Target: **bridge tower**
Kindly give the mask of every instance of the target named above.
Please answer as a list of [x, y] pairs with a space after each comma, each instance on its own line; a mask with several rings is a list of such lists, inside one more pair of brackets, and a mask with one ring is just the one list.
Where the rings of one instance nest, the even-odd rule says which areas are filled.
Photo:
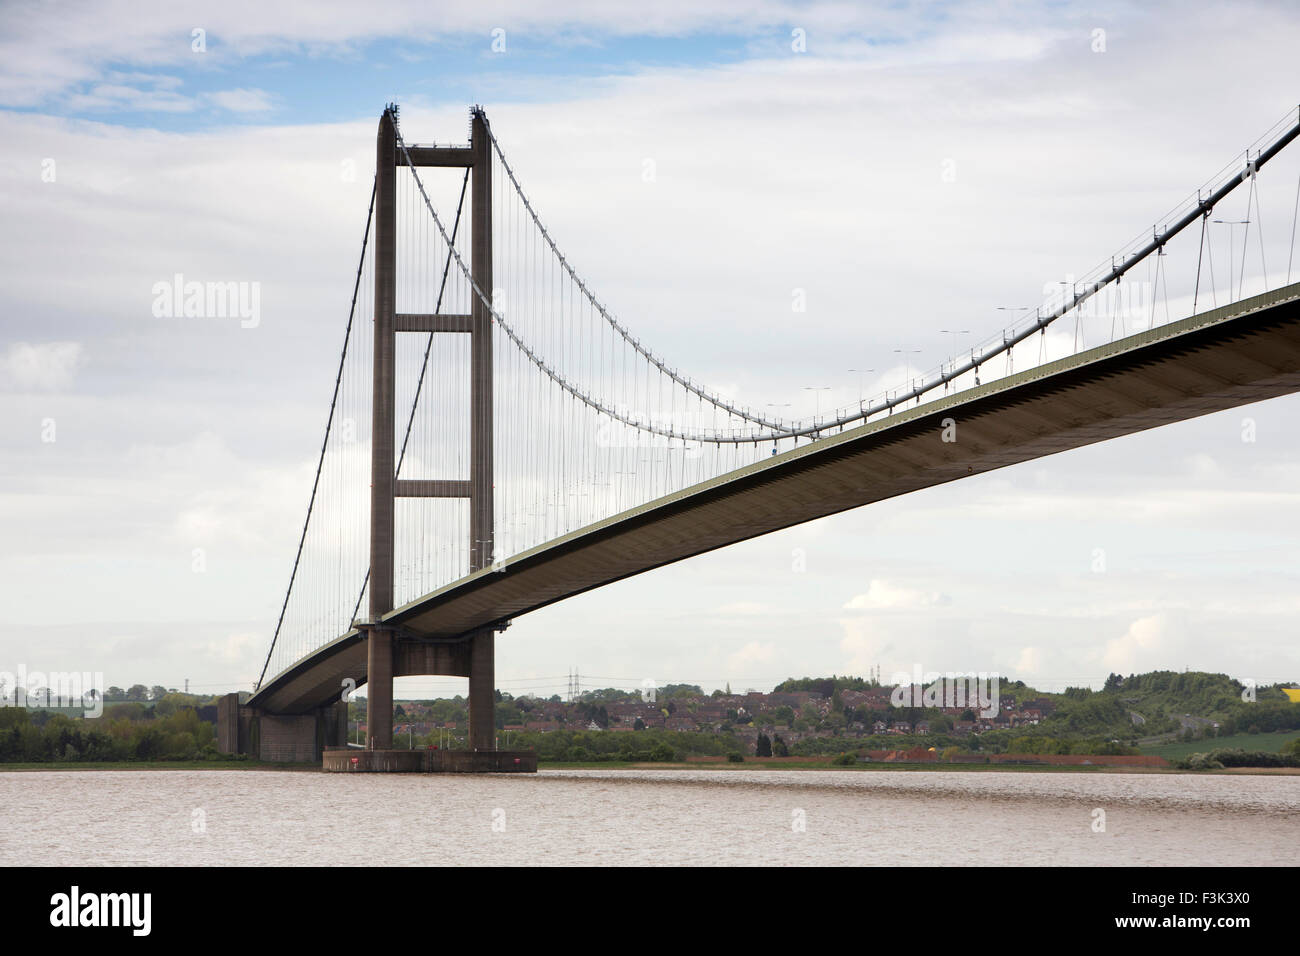
[[[406, 160], [397, 147], [397, 109], [390, 105], [381, 116], [377, 137], [374, 238], [374, 343], [369, 604], [367, 617], [359, 624], [367, 633], [368, 748], [376, 750], [392, 749], [393, 678], [409, 674], [449, 674], [469, 677], [469, 746], [478, 751], [495, 749], [494, 629], [488, 628], [463, 637], [457, 646], [437, 648], [402, 646], [402, 632], [382, 623], [383, 616], [394, 609], [394, 506], [396, 497], [456, 497], [470, 500], [469, 564], [471, 573], [490, 567], [494, 555], [492, 318], [489, 306], [475, 295], [469, 316], [396, 313], [396, 171]], [[470, 334], [471, 474], [449, 480], [397, 480], [395, 474], [396, 335], [402, 332], [437, 332]], [[471, 180], [471, 273], [476, 284], [490, 300], [493, 284], [491, 145], [484, 111], [476, 106], [472, 111], [470, 147], [411, 147], [406, 152], [415, 166], [469, 167]]]

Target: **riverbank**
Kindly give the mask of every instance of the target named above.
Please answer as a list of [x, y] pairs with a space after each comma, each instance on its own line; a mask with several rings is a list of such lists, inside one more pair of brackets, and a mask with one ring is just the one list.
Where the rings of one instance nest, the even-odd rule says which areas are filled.
[[[836, 765], [828, 761], [802, 761], [797, 763], [745, 761], [741, 763], [721, 762], [539, 762], [539, 770], [715, 770], [760, 772], [765, 771], [912, 772], [1063, 773], [1224, 775], [1300, 775], [1300, 768], [1228, 768], [1216, 770], [1183, 770], [1171, 767], [1019, 764], [947, 763], [865, 763], [850, 765]], [[321, 765], [309, 763], [256, 762], [244, 760], [225, 762], [202, 761], [114, 762], [94, 763], [76, 762], [24, 763], [0, 764], [0, 772], [27, 773], [45, 771], [238, 771], [323, 772]]]
[[288, 771], [301, 772], [322, 771], [321, 765], [313, 763], [290, 763], [253, 761], [249, 760], [203, 761], [118, 761], [96, 762], [72, 761], [14, 763], [0, 763], [0, 772], [69, 771], [112, 771], [135, 770], [144, 771], [193, 770], [216, 771]]
[[783, 763], [746, 761], [742, 763], [720, 762], [539, 762], [539, 770], [596, 769], [657, 770], [721, 770], [742, 772], [787, 771], [887, 772], [893, 771], [914, 772], [1052, 772], [1167, 773], [1197, 773], [1168, 767], [1125, 767], [1090, 765], [1001, 764], [968, 763], [863, 763], [848, 765], [837, 765], [828, 760], [820, 762]]

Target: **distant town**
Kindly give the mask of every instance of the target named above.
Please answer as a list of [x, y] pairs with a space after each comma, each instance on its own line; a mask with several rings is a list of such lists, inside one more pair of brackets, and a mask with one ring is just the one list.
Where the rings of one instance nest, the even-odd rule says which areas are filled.
[[[571, 698], [497, 695], [497, 730], [501, 746], [531, 747], [550, 760], [624, 759], [658, 749], [664, 760], [669, 749], [674, 756], [811, 757], [850, 753], [941, 758], [946, 754], [1003, 754], [1141, 756], [1165, 748], [1212, 747], [1274, 741], [1268, 736], [1300, 730], [1300, 709], [1277, 687], [1255, 687], [1220, 674], [1164, 671], [1126, 677], [1112, 673], [1101, 691], [1072, 687], [1058, 694], [1040, 692], [1020, 681], [1002, 682], [992, 713], [973, 700], [950, 702], [948, 706], [899, 706], [900, 701], [923, 702], [925, 687], [882, 684], [874, 679], [843, 677], [787, 679], [770, 692], [718, 690], [706, 694], [697, 686], [680, 684], [632, 691], [616, 688], [586, 691]], [[459, 746], [468, 720], [463, 697], [447, 699], [399, 702], [395, 707], [395, 736], [400, 747]], [[356, 700], [351, 706], [351, 732], [358, 743], [365, 740], [365, 702]]]
[[[858, 677], [791, 678], [767, 692], [721, 688], [707, 694], [697, 685], [679, 684], [634, 689], [605, 688], [544, 697], [496, 692], [496, 734], [498, 747], [533, 750], [547, 763], [785, 760], [932, 762], [1016, 762], [1174, 766], [1210, 769], [1222, 766], [1300, 766], [1300, 705], [1278, 685], [1258, 687], [1217, 673], [1158, 671], [1126, 677], [1112, 673], [1102, 689], [1068, 688], [1060, 693], [1041, 692], [1021, 681], [998, 681], [995, 704], [973, 694], [969, 700], [919, 685], [889, 685]], [[0, 694], [0, 762], [55, 762], [238, 759], [216, 751], [216, 697], [136, 684], [128, 688], [108, 687], [92, 709], [43, 705], [40, 694]], [[467, 700], [458, 697], [394, 702], [394, 744], [400, 748], [465, 748], [468, 725]], [[366, 741], [366, 699], [358, 696], [349, 703], [349, 739], [356, 745]]]
[[[962, 737], [989, 731], [1037, 725], [1057, 708], [1048, 696], [1037, 696], [1021, 701], [1004, 696], [997, 714], [982, 718], [976, 704], [937, 708], [895, 708], [891, 703], [894, 686], [868, 686], [862, 689], [836, 689], [834, 677], [823, 688], [736, 693], [720, 690], [707, 695], [694, 685], [669, 685], [661, 690], [628, 692], [612, 688], [584, 693], [575, 699], [500, 696], [498, 703], [499, 731], [544, 733], [557, 731], [634, 732], [655, 729], [687, 733], [728, 734], [749, 743], [751, 752], [764, 732], [778, 733], [788, 746], [808, 740], [845, 736], [924, 736], [933, 733]], [[464, 720], [462, 698], [445, 701], [402, 701], [395, 730], [424, 738], [437, 730], [459, 730]], [[364, 732], [363, 706], [352, 726]]]

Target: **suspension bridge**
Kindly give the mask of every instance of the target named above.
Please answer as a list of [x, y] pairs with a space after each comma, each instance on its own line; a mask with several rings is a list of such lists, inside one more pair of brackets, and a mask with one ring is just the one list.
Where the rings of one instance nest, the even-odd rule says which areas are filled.
[[[1293, 110], [1165, 216], [1079, 280], [1066, 283], [984, 342], [924, 372], [907, 368], [895, 388], [809, 419], [787, 420], [732, 401], [676, 368], [633, 333], [596, 295], [548, 231], [480, 107], [471, 111], [468, 144], [420, 145], [404, 141], [395, 105], [379, 119], [375, 178], [320, 455], [283, 605], [255, 692], [243, 705], [231, 694], [219, 706], [221, 747], [273, 759], [313, 759], [346, 740], [346, 693], [367, 684], [369, 751], [391, 752], [393, 678], [447, 674], [469, 678], [469, 752], [485, 755], [472, 769], [509, 769], [493, 756], [495, 635], [529, 611], [654, 568], [810, 520], [1005, 466], [1300, 390], [1300, 283], [1291, 283], [1300, 185], [1264, 191], [1260, 175], [1300, 133], [1300, 111]], [[1263, 224], [1290, 219], [1289, 229], [1264, 238]]]

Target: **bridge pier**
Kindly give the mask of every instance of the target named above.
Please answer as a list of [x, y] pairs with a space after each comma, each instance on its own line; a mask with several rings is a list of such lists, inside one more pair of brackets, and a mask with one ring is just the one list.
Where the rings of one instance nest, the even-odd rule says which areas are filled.
[[217, 743], [220, 753], [247, 754], [263, 761], [309, 763], [320, 762], [328, 749], [346, 746], [348, 729], [347, 704], [340, 700], [301, 714], [283, 715], [270, 713], [239, 703], [239, 694], [231, 693], [219, 698]]
[[471, 750], [486, 751], [495, 749], [495, 714], [494, 653], [495, 632], [491, 628], [476, 633], [471, 640], [471, 652], [468, 701], [469, 721], [469, 745]]
[[385, 628], [367, 627], [367, 748], [385, 750], [392, 749], [393, 715], [394, 646], [391, 631]]

